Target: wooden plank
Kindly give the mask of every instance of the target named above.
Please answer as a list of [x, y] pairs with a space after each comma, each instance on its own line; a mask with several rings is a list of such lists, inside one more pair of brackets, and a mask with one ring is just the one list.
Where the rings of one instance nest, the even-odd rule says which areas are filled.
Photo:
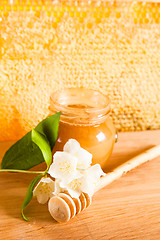
[[[32, 175], [12, 173], [0, 173], [0, 239], [62, 239], [66, 240], [73, 239], [83, 239], [87, 240], [92, 239], [100, 239], [104, 240], [109, 239], [140, 239], [149, 240], [151, 239], [158, 240], [160, 233], [160, 156], [154, 160], [144, 164], [114, 182], [94, 195], [92, 204], [89, 208], [72, 219], [68, 223], [62, 224], [58, 224], [52, 219], [47, 210], [47, 204], [43, 205], [38, 204], [35, 198], [31, 201], [25, 212], [32, 222], [27, 223], [21, 219], [20, 208], [22, 203], [29, 183], [34, 176]], [[108, 167], [108, 171], [113, 169], [116, 165], [124, 162], [130, 158], [151, 147], [156, 144], [160, 144], [160, 130], [155, 131], [137, 132], [119, 134], [119, 140], [115, 147]], [[11, 144], [11, 142], [2, 142], [0, 145], [0, 159], [6, 150]]]

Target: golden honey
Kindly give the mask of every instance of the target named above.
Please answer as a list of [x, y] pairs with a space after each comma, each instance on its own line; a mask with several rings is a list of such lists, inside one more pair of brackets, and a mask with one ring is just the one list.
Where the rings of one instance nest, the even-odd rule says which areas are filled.
[[51, 98], [50, 112], [53, 114], [58, 111], [61, 111], [61, 116], [60, 120], [58, 138], [56, 144], [54, 148], [54, 152], [59, 150], [63, 150], [63, 146], [68, 140], [72, 138], [77, 140], [83, 148], [90, 152], [93, 156], [92, 164], [100, 163], [101, 167], [103, 168], [107, 167], [107, 163], [112, 152], [115, 140], [115, 129], [111, 119], [109, 116], [110, 110], [110, 103], [108, 97], [104, 95], [97, 91], [80, 88], [71, 88], [69, 89], [65, 89], [57, 92], [52, 95]]

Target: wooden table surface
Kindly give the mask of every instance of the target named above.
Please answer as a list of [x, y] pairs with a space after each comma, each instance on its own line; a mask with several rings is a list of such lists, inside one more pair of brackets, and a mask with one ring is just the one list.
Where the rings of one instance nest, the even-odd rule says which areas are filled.
[[[21, 217], [20, 209], [29, 183], [35, 176], [31, 175], [16, 173], [0, 173], [0, 239], [39, 239], [48, 240], [52, 239], [75, 240], [86, 239], [84, 240], [95, 239], [103, 240], [112, 239], [116, 240], [131, 239], [160, 240], [160, 157], [144, 164], [128, 173], [108, 186], [96, 193], [93, 198], [93, 201], [90, 207], [72, 219], [68, 223], [60, 224], [55, 222], [50, 215], [47, 209], [47, 204], [41, 206], [34, 198], [24, 211], [32, 222], [25, 222]], [[160, 130], [153, 131], [124, 133], [119, 134], [119, 140], [114, 149], [110, 162], [109, 170], [115, 166], [117, 161], [121, 163], [149, 148], [156, 144], [160, 144]], [[0, 160], [6, 150], [12, 143], [10, 142], [2, 142], [0, 145]]]

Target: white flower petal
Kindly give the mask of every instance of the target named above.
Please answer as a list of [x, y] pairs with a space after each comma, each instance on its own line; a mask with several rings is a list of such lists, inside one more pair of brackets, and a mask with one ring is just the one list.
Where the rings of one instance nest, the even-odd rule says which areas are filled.
[[48, 177], [45, 177], [41, 179], [41, 182], [46, 183], [52, 183], [54, 181], [52, 179]]
[[95, 164], [97, 165], [94, 165], [88, 168], [84, 173], [84, 177], [82, 178], [81, 179], [81, 188], [80, 186], [81, 191], [87, 193], [91, 196], [94, 194], [95, 188], [99, 181], [101, 176], [106, 174], [102, 171], [102, 170], [99, 164]]
[[81, 145], [74, 139], [69, 139], [66, 144], [65, 144], [63, 149], [64, 151], [69, 153], [73, 155], [78, 158], [77, 168], [80, 169], [85, 169], [89, 167], [92, 162], [92, 154], [90, 153], [86, 150], [79, 146]]
[[37, 197], [37, 201], [42, 204], [46, 203], [51, 196], [52, 196], [52, 191], [53, 193], [55, 189], [55, 185], [54, 181], [53, 181], [49, 178], [42, 178], [36, 186], [34, 190], [33, 191], [33, 196]]
[[46, 194], [42, 194], [44, 195], [40, 194], [38, 195], [37, 196], [37, 200], [40, 204], [44, 204], [49, 200], [49, 196]]
[[68, 192], [71, 196], [72, 197], [78, 198], [80, 196], [81, 192], [80, 188], [81, 182], [81, 178], [77, 179], [75, 179], [71, 182], [68, 184], [67, 184], [63, 182], [60, 183], [61, 188], [62, 188], [67, 191], [68, 191]]
[[67, 184], [62, 183], [61, 186], [68, 191], [72, 198], [73, 197], [78, 198], [82, 192], [88, 193], [91, 197], [94, 193], [95, 187], [95, 185], [93, 181], [94, 180], [89, 177], [91, 176], [85, 175], [84, 176], [78, 179], [74, 179], [71, 183]]
[[93, 196], [95, 188], [95, 184], [93, 180], [89, 175], [85, 175], [81, 180], [81, 184], [80, 188], [81, 192], [85, 192], [86, 193], [90, 196]]
[[78, 179], [82, 177], [84, 175], [78, 170], [76, 170], [75, 180], [76, 179]]
[[99, 180], [100, 177], [106, 175], [102, 170], [100, 165], [98, 164], [96, 164], [88, 168], [85, 172], [85, 174], [90, 176], [92, 178], [96, 180]]
[[86, 149], [80, 148], [77, 153], [76, 156], [78, 159], [77, 168], [80, 169], [86, 169], [91, 165], [92, 161], [92, 154], [85, 150]]
[[65, 145], [64, 146], [63, 151], [70, 153], [73, 155], [79, 150], [80, 146], [80, 144], [78, 143], [79, 142], [74, 139], [69, 139]]
[[82, 192], [75, 191], [71, 189], [68, 189], [68, 192], [72, 198], [79, 198], [79, 197], [81, 193]]
[[76, 176], [77, 170], [76, 172], [77, 162], [77, 158], [70, 154], [66, 152], [56, 152], [54, 155], [53, 159], [53, 163], [51, 164], [48, 172], [52, 177], [57, 178], [61, 180], [66, 182], [67, 183], [71, 182]]
[[53, 195], [56, 195], [60, 193], [61, 192], [63, 192], [63, 190], [60, 185], [60, 180], [56, 179], [55, 180], [55, 189], [53, 193]]

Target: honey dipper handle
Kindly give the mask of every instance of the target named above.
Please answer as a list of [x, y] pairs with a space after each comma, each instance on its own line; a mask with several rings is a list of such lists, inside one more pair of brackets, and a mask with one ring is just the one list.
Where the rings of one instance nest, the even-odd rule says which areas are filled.
[[160, 145], [156, 145], [158, 146], [153, 147], [150, 149], [140, 154], [135, 157], [134, 157], [123, 164], [116, 168], [111, 172], [107, 173], [106, 176], [105, 176], [100, 179], [100, 183], [97, 186], [95, 192], [108, 185], [115, 180], [119, 178], [124, 174], [142, 164], [159, 156], [160, 154]]

